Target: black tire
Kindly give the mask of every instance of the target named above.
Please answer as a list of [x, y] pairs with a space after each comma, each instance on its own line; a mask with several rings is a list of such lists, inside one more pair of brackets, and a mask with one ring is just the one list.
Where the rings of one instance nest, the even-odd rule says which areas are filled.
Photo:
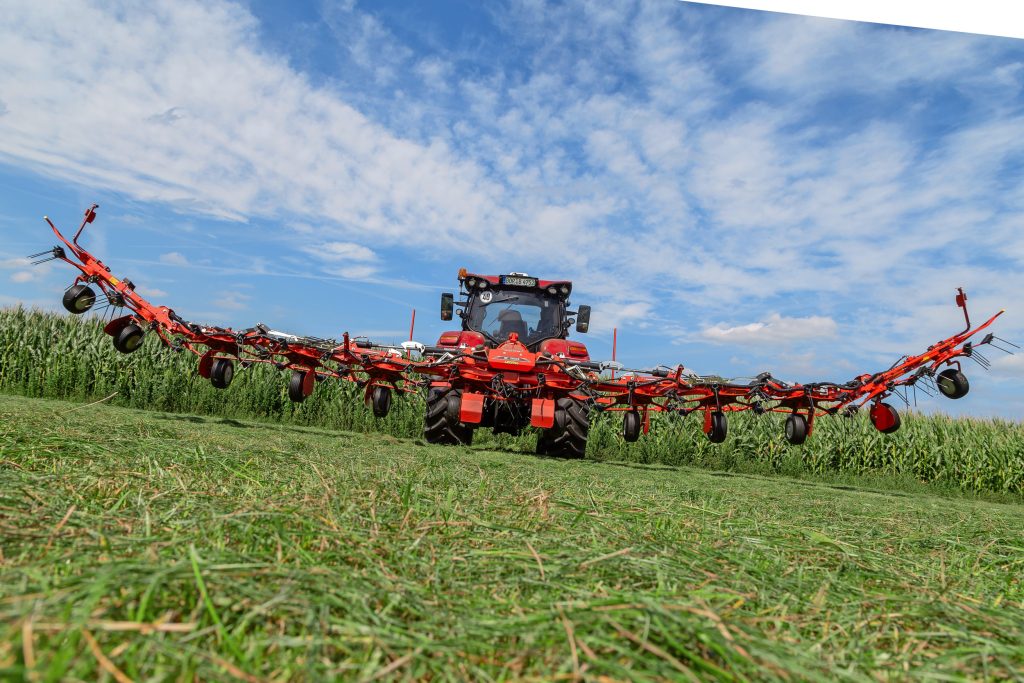
[[807, 419], [802, 414], [794, 413], [787, 417], [785, 424], [785, 436], [787, 441], [793, 445], [800, 445], [804, 443], [807, 437], [808, 425]]
[[624, 441], [632, 443], [637, 441], [641, 433], [642, 421], [639, 412], [635, 409], [624, 413], [622, 434]]
[[586, 445], [589, 432], [589, 417], [590, 407], [588, 403], [569, 397], [557, 398], [554, 416], [554, 424], [540, 438], [545, 439], [546, 454], [550, 456], [573, 459], [581, 459], [585, 457]]
[[306, 396], [303, 391], [303, 386], [305, 378], [306, 372], [299, 370], [295, 370], [289, 380], [288, 391], [288, 395], [290, 400], [297, 403], [301, 403], [305, 400]]
[[144, 338], [144, 330], [138, 325], [133, 323], [129, 323], [120, 330], [113, 339], [113, 344], [116, 350], [122, 353], [127, 354], [134, 352], [141, 346]]
[[889, 434], [897, 431], [901, 425], [901, 419], [899, 414], [894, 407], [887, 403], [881, 402], [874, 405], [871, 409], [869, 415], [872, 422], [876, 429], [885, 434]]
[[453, 388], [435, 387], [430, 389], [427, 398], [424, 422], [424, 437], [427, 442], [433, 444], [456, 445], [471, 445], [473, 438], [474, 429], [460, 422], [461, 391]]
[[63, 295], [62, 303], [66, 310], [73, 314], [79, 315], [88, 311], [94, 304], [96, 300], [95, 292], [91, 288], [84, 284], [79, 284], [68, 288]]
[[210, 381], [215, 388], [221, 389], [225, 389], [231, 384], [234, 373], [234, 369], [232, 360], [227, 358], [215, 358], [210, 369]]
[[954, 368], [949, 368], [939, 373], [936, 383], [939, 390], [946, 397], [952, 399], [959, 399], [965, 396], [969, 391], [970, 386], [967, 377], [960, 371]]
[[374, 416], [378, 418], [382, 418], [387, 416], [390, 410], [392, 402], [392, 392], [390, 388], [385, 386], [374, 386], [371, 395], [371, 403]]
[[711, 414], [711, 428], [707, 436], [712, 443], [721, 443], [726, 439], [728, 431], [728, 424], [725, 414], [721, 411], [716, 411]]

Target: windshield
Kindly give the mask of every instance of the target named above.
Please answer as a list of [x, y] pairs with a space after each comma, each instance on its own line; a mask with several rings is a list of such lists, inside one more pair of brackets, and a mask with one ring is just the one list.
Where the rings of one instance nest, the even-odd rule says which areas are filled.
[[466, 322], [469, 329], [483, 333], [498, 342], [505, 341], [512, 332], [517, 333], [521, 342], [528, 345], [547, 338], [560, 336], [561, 302], [557, 299], [534, 292], [516, 291], [483, 291], [475, 295], [468, 310]]

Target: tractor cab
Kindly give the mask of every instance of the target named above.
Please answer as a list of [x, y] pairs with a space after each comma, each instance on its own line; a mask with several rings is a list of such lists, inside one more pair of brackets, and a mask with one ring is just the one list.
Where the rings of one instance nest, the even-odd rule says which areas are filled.
[[572, 282], [541, 280], [523, 273], [493, 276], [472, 274], [463, 269], [459, 271], [460, 294], [464, 299], [456, 303], [454, 294], [441, 294], [441, 316], [444, 321], [453, 319], [455, 306], [459, 307], [458, 315], [462, 318], [462, 331], [442, 333], [438, 346], [454, 348], [471, 348], [481, 345], [493, 348], [507, 341], [513, 335], [528, 349], [581, 359], [589, 359], [584, 345], [567, 341], [568, 332], [574, 324], [577, 332], [586, 333], [589, 326], [590, 306], [580, 306], [578, 311], [568, 311]]

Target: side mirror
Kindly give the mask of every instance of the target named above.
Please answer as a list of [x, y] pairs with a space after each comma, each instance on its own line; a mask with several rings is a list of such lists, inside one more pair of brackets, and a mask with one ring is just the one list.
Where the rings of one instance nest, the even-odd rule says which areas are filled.
[[450, 293], [443, 293], [441, 296], [441, 319], [445, 321], [449, 321], [453, 319], [454, 301], [454, 294]]
[[591, 307], [588, 305], [579, 305], [576, 320], [576, 331], [582, 333], [588, 333], [589, 325], [591, 311]]

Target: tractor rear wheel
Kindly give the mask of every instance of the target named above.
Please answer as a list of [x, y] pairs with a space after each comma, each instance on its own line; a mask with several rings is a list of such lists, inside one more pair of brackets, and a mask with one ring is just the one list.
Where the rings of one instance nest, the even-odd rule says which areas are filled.
[[433, 444], [456, 445], [471, 445], [473, 437], [473, 429], [465, 425], [459, 420], [461, 405], [461, 391], [453, 388], [434, 387], [429, 390], [427, 398], [424, 423], [424, 437], [427, 442]]
[[545, 431], [538, 437], [538, 453], [564, 458], [577, 459], [584, 459], [589, 429], [589, 418], [590, 406], [584, 401], [568, 397], [557, 399], [553, 426]]

